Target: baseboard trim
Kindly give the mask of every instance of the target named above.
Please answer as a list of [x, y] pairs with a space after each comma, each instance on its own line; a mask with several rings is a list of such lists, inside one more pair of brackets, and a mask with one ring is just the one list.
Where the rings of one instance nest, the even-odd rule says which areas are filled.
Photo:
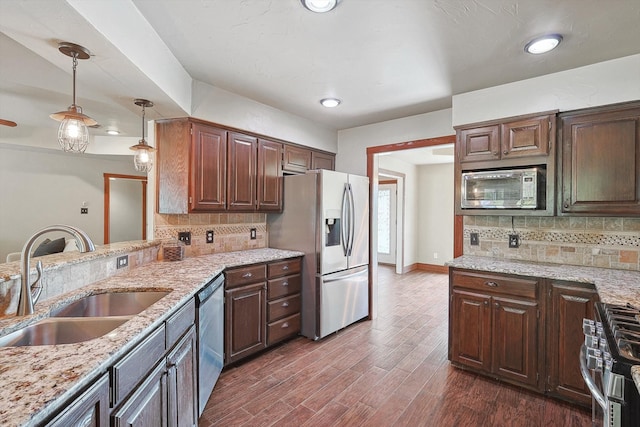
[[428, 264], [418, 263], [417, 265], [417, 269], [421, 271], [426, 271], [428, 272], [444, 274], [448, 274], [449, 271], [449, 267], [440, 265]]

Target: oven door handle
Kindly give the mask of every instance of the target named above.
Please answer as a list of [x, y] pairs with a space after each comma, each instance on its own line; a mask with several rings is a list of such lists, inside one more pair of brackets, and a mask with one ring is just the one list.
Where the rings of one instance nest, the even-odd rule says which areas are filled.
[[592, 395], [600, 407], [607, 413], [608, 406], [602, 393], [598, 388], [587, 367], [586, 362], [586, 347], [584, 344], [581, 346], [580, 357], [580, 370], [583, 378], [586, 384]]

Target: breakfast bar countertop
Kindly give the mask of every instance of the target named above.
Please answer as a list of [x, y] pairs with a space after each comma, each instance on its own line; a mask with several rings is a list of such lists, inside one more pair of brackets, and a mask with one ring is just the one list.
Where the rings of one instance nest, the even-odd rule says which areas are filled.
[[173, 262], [164, 261], [153, 262], [94, 283], [77, 290], [39, 303], [34, 314], [29, 316], [5, 318], [0, 321], [0, 336], [49, 316], [50, 311], [83, 296], [107, 291], [145, 290], [170, 291], [169, 294], [107, 335], [89, 341], [72, 344], [0, 348], [0, 423], [4, 426], [18, 426], [37, 425], [46, 419], [63, 404], [101, 375], [105, 373], [108, 367], [134, 347], [140, 340], [167, 319], [174, 309], [188, 301], [205, 285], [221, 273], [225, 268], [303, 256], [301, 252], [265, 248], [200, 256]]
[[630, 304], [636, 307], [640, 307], [640, 271], [611, 269], [559, 264], [530, 262], [497, 258], [465, 255], [447, 262], [446, 266], [490, 272], [529, 276], [568, 281], [594, 284], [600, 299], [603, 303], [622, 305]]

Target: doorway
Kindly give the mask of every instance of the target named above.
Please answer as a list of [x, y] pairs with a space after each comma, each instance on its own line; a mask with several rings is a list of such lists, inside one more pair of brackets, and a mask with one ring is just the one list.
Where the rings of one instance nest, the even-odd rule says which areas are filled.
[[127, 175], [104, 173], [104, 244], [126, 241], [146, 240], [147, 176]]
[[397, 220], [396, 216], [397, 210], [397, 184], [396, 180], [381, 180], [378, 189], [378, 225], [377, 229], [378, 235], [378, 263], [396, 266], [396, 250], [397, 232], [396, 228]]

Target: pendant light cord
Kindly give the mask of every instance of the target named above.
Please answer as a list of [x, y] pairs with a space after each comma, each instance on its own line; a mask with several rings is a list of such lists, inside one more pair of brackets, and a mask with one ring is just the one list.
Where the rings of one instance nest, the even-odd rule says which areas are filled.
[[72, 55], [73, 61], [73, 100], [72, 107], [76, 108], [77, 110], [76, 99], [76, 68], [78, 63], [77, 58], [77, 53], [73, 53], [73, 57]]

